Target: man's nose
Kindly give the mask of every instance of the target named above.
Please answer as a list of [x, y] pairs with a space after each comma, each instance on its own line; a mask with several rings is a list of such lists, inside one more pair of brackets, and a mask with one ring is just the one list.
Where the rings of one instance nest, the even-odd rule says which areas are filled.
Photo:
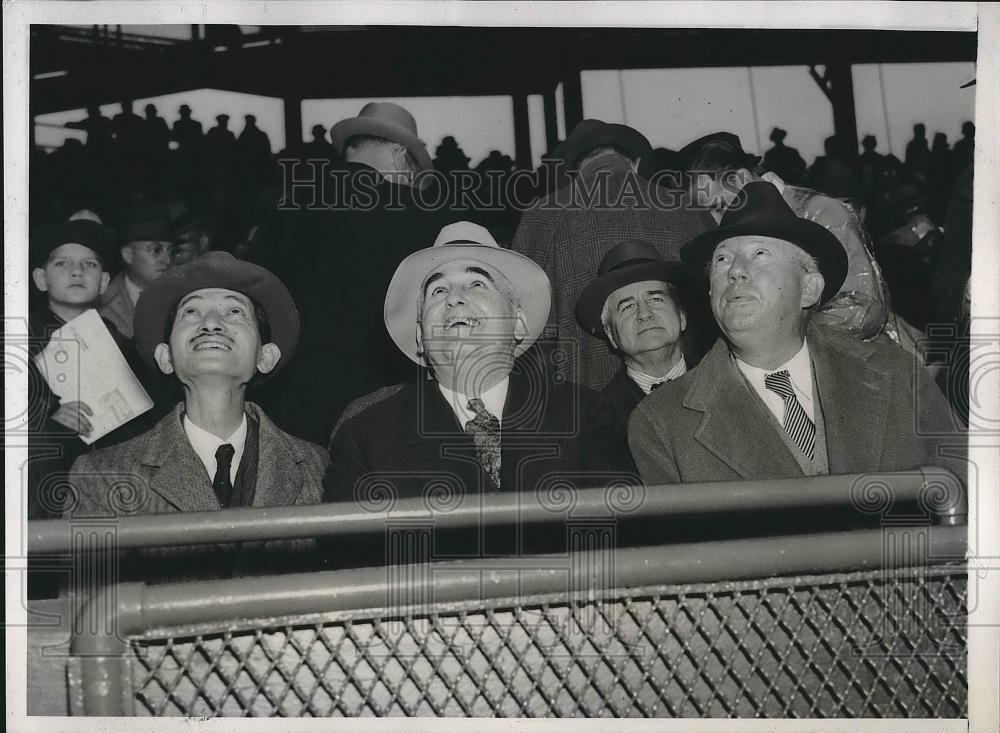
[[640, 301], [637, 304], [637, 319], [641, 321], [646, 320], [652, 316], [652, 310], [647, 303]]
[[198, 330], [213, 332], [222, 330], [222, 321], [218, 313], [213, 310], [206, 313], [203, 317]]
[[459, 288], [451, 288], [448, 293], [446, 299], [447, 305], [451, 306], [465, 303], [464, 292]]
[[738, 280], [743, 280], [747, 279], [748, 275], [747, 260], [741, 255], [734, 257], [729, 269], [729, 278], [731, 281]]

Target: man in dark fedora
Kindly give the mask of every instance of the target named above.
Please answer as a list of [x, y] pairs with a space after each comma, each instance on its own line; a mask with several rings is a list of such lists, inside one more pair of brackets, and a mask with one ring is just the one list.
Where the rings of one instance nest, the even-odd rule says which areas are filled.
[[649, 141], [639, 132], [627, 126], [584, 119], [554, 152], [563, 170], [572, 173], [569, 182], [524, 211], [511, 248], [532, 258], [543, 268], [553, 284], [553, 302], [549, 321], [560, 352], [570, 352], [553, 367], [563, 376], [599, 390], [606, 386], [618, 367], [618, 360], [604, 341], [590, 338], [574, 318], [575, 305], [585, 285], [591, 280], [603, 257], [616, 243], [637, 237], [654, 245], [662, 259], [675, 260], [682, 243], [713, 226], [709, 215], [691, 211], [679, 197], [649, 181], [653, 153]]
[[615, 246], [602, 260], [597, 278], [585, 288], [577, 302], [576, 315], [581, 326], [597, 338], [604, 338], [624, 362], [609, 384], [599, 394], [595, 408], [588, 421], [588, 429], [618, 469], [635, 470], [628, 446], [628, 422], [632, 412], [642, 399], [667, 382], [680, 377], [688, 370], [681, 343], [688, 321], [677, 290], [683, 275], [683, 266], [678, 262], [663, 262], [654, 246], [639, 240], [628, 240]]
[[745, 152], [738, 136], [728, 132], [715, 132], [687, 144], [681, 151], [686, 166], [690, 197], [696, 206], [709, 209], [717, 222], [744, 186], [753, 181], [765, 181], [774, 185], [796, 216], [814, 221], [826, 228], [839, 240], [848, 256], [848, 271], [838, 292], [813, 313], [816, 321], [848, 333], [862, 340], [869, 340], [883, 333], [913, 350], [915, 331], [890, 311], [888, 287], [873, 254], [874, 250], [870, 236], [858, 216], [847, 204], [808, 188], [790, 185], [777, 173], [761, 165], [758, 157]]
[[692, 239], [682, 250], [683, 263], [708, 277], [710, 304], [723, 336], [695, 369], [653, 393], [634, 410], [628, 441], [645, 484], [775, 478], [909, 469], [940, 464], [965, 479], [965, 462], [945, 455], [961, 452], [965, 436], [956, 434], [956, 423], [942, 394], [926, 371], [915, 364], [912, 356], [884, 338], [867, 343], [809, 321], [813, 310], [837, 294], [849, 267], [847, 255], [835, 236], [819, 224], [796, 216], [772, 183], [752, 182], [743, 187], [723, 216], [720, 228]]
[[327, 455], [318, 447], [279, 430], [258, 406], [244, 398], [249, 385], [281, 369], [291, 358], [298, 340], [299, 318], [287, 289], [268, 271], [223, 252], [210, 252], [197, 260], [172, 269], [143, 292], [135, 311], [135, 339], [141, 356], [165, 374], [173, 375], [183, 385], [184, 401], [146, 433], [124, 443], [80, 457], [74, 464], [71, 479], [79, 497], [73, 516], [93, 516], [215, 510], [221, 508], [317, 503]]
[[[346, 159], [329, 189], [323, 210], [308, 204], [315, 191], [301, 186], [296, 193], [306, 199], [282, 213], [274, 251], [277, 261], [273, 267], [289, 283], [306, 325], [298, 358], [289, 371], [268, 388], [266, 401], [275, 420], [291, 433], [325, 444], [339, 416], [350, 401], [384, 386], [404, 381], [413, 376], [413, 364], [399, 353], [384, 331], [380, 300], [371, 294], [383, 293], [397, 265], [424, 242], [432, 241], [441, 227], [442, 214], [422, 205], [416, 177], [432, 169], [431, 160], [418, 136], [416, 121], [406, 109], [391, 102], [366, 103], [358, 116], [337, 122], [329, 131], [335, 152]], [[329, 313], [351, 314], [334, 329], [329, 327]], [[337, 379], [329, 378], [331, 367], [336, 369]], [[314, 409], [301, 410], [305, 402]]]
[[133, 338], [133, 321], [136, 303], [143, 290], [170, 268], [175, 236], [173, 225], [166, 207], [154, 204], [137, 204], [124, 213], [119, 234], [121, 258], [125, 269], [112, 279], [102, 297], [100, 312], [102, 316], [112, 322], [121, 333], [129, 338]]

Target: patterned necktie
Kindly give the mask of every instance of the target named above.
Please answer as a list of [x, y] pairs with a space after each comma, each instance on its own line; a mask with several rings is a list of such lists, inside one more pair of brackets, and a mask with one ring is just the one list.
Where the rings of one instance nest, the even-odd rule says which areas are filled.
[[798, 448], [811, 460], [813, 459], [816, 428], [796, 397], [790, 381], [790, 374], [786, 369], [774, 373], [765, 375], [765, 387], [783, 398], [785, 406], [784, 428]]
[[500, 466], [501, 462], [500, 443], [500, 424], [498, 418], [489, 412], [480, 398], [473, 398], [468, 403], [468, 409], [475, 413], [475, 417], [466, 423], [465, 430], [472, 435], [478, 460], [489, 475], [498, 489], [500, 488]]
[[227, 508], [230, 504], [233, 488], [230, 476], [231, 465], [236, 449], [230, 444], [226, 443], [219, 446], [216, 452], [217, 469], [213, 482], [213, 489], [222, 508]]

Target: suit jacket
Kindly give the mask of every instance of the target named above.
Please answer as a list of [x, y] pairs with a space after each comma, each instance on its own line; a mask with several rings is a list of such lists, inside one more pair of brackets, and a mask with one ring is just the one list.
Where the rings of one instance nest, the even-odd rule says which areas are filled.
[[[545, 270], [552, 284], [552, 302], [549, 325], [558, 341], [569, 341], [569, 358], [557, 362], [556, 371], [565, 377], [595, 389], [602, 389], [610, 380], [620, 363], [603, 340], [590, 337], [575, 320], [575, 304], [584, 287], [595, 278], [601, 259], [615, 245], [628, 238], [642, 238], [654, 245], [664, 259], [678, 260], [681, 246], [695, 236], [716, 226], [710, 214], [680, 207], [680, 194], [657, 186], [632, 172], [628, 162], [618, 156], [599, 156], [582, 170], [580, 176], [583, 186], [592, 189], [603, 179], [604, 187], [589, 206], [578, 182], [557, 190], [524, 212], [510, 248], [533, 259]], [[688, 328], [687, 339], [697, 339], [695, 329]], [[689, 318], [689, 323], [697, 323], [697, 319]]]
[[[127, 442], [81, 456], [74, 462], [69, 482], [76, 496], [76, 507], [68, 506], [66, 514], [76, 518], [216, 510], [220, 507], [204, 465], [191, 446], [182, 426], [183, 402], [147, 432]], [[321, 484], [328, 457], [320, 447], [294, 437], [278, 429], [257, 405], [247, 402], [246, 411], [259, 422], [258, 466], [256, 490], [253, 506], [275, 506], [319, 503], [321, 496]], [[140, 552], [142, 563], [126, 572], [147, 580], [163, 576], [178, 577], [178, 562], [191, 562], [191, 553], [197, 553], [199, 576], [227, 575], [234, 572], [230, 558], [213, 558], [218, 549], [180, 547]], [[270, 569], [281, 564], [273, 555], [303, 550], [313, 544], [299, 541], [253, 544]], [[245, 551], [241, 565], [261, 570]], [[243, 550], [253, 549], [245, 543]]]
[[[939, 448], [964, 456], [966, 436], [927, 370], [910, 355], [885, 337], [864, 344], [848, 335], [813, 324], [807, 334], [820, 406], [824, 415], [830, 474], [840, 474], [913, 469], [925, 465], [939, 465], [954, 471], [964, 484], [967, 467], [964, 459], [939, 456]], [[655, 391], [634, 410], [629, 429], [629, 445], [643, 480], [646, 485], [803, 476], [801, 469], [733, 361], [726, 343], [720, 339], [696, 369]]]
[[[369, 510], [384, 510], [399, 498], [422, 497], [428, 507], [446, 507], [475, 500], [475, 495], [496, 490], [477, 460], [472, 437], [465, 432], [434, 381], [422, 378], [343, 422], [332, 441], [330, 466], [324, 480], [324, 501], [348, 502]], [[583, 421], [591, 404], [592, 392], [576, 384], [538, 383], [538, 373], [516, 368], [511, 377], [501, 423], [501, 491], [554, 492], [559, 482], [581, 487], [600, 484], [607, 477], [589, 456]], [[512, 528], [485, 529], [480, 539], [471, 533], [457, 534], [446, 541], [435, 541], [435, 555], [509, 555], [517, 552]], [[363, 546], [355, 539], [327, 548], [330, 563], [343, 566], [357, 560], [366, 565], [380, 563], [386, 540], [380, 536]]]
[[626, 368], [622, 366], [605, 388], [598, 393], [594, 408], [588, 420], [588, 432], [591, 436], [593, 449], [601, 453], [605, 462], [623, 471], [637, 472], [628, 444], [628, 424], [633, 411], [646, 396], [642, 390], [628, 375]]
[[120, 271], [110, 282], [102, 297], [99, 312], [106, 319], [113, 323], [120, 333], [130, 339], [133, 338], [134, 305], [130, 298], [125, 285], [125, 273]]

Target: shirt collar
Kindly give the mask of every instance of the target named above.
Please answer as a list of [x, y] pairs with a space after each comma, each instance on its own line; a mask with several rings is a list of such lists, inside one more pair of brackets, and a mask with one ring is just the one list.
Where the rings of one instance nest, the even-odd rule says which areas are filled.
[[647, 395], [652, 391], [653, 387], [678, 378], [686, 373], [686, 364], [684, 359], [680, 358], [667, 374], [661, 377], [653, 377], [645, 373], [626, 365], [626, 370], [629, 376], [640, 388]]
[[235, 452], [230, 467], [230, 480], [235, 484], [235, 477], [244, 451], [248, 428], [247, 417], [244, 411], [241, 422], [234, 432], [226, 439], [222, 439], [194, 424], [185, 414], [182, 420], [183, 427], [192, 448], [205, 467], [210, 480], [214, 480], [217, 465], [216, 452], [219, 446], [227, 443], [233, 446]]
[[126, 273], [124, 276], [124, 283], [126, 291], [133, 305], [136, 303], [143, 290], [129, 278]]
[[[505, 403], [509, 385], [509, 375], [498, 383], [485, 391], [479, 396], [488, 411], [495, 416], [502, 425], [503, 410]], [[468, 421], [475, 417], [475, 413], [467, 407], [470, 397], [446, 387], [438, 381], [438, 387], [446, 401], [452, 409], [463, 429]]]
[[789, 360], [775, 369], [765, 370], [751, 365], [737, 358], [735, 360], [739, 369], [759, 392], [766, 391], [765, 380], [766, 375], [785, 370], [789, 372], [791, 383], [800, 397], [812, 402], [812, 378], [811, 363], [807, 340], [804, 339], [801, 349]]

